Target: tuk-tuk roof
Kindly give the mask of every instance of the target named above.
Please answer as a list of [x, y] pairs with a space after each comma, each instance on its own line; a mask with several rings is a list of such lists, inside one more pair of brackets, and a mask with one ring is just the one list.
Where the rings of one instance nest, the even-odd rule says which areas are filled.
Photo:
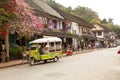
[[29, 42], [30, 44], [35, 43], [41, 43], [54, 42], [61, 42], [62, 40], [60, 38], [56, 37], [44, 37], [46, 38], [42, 38], [34, 40]]

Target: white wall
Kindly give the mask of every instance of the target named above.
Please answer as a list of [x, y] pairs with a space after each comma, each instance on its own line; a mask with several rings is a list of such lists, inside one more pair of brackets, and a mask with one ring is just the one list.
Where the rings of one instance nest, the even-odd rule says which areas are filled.
[[[75, 32], [78, 36], [80, 32], [79, 33], [79, 28], [78, 23], [74, 22], [72, 22], [71, 27], [71, 32], [74, 33]], [[78, 43], [78, 40], [75, 38], [73, 38], [73, 44], [75, 47]]]
[[78, 26], [80, 27], [79, 34], [79, 36], [82, 36], [82, 26]]
[[58, 24], [60, 24], [59, 29], [62, 29], [62, 21], [60, 19], [60, 23]]
[[71, 27], [71, 32], [74, 33], [79, 34], [79, 28], [78, 23], [74, 22], [72, 22]]
[[60, 24], [58, 20], [57, 22], [57, 27], [58, 31], [60, 27]]

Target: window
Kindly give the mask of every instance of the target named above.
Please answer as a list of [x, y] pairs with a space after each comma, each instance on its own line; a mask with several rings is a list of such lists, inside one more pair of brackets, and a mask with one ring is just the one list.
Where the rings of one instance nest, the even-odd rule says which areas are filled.
[[96, 36], [96, 32], [94, 32], [95, 37]]
[[82, 31], [83, 33], [84, 31], [83, 27], [82, 29], [81, 27]]
[[62, 26], [63, 28], [61, 29], [65, 30], [65, 25], [66, 27], [65, 22], [62, 22]]
[[57, 29], [57, 21], [55, 20], [53, 20], [52, 23], [54, 29]]
[[54, 42], [49, 43], [51, 44], [51, 48], [52, 47], [54, 46]]
[[84, 28], [84, 32], [87, 32], [87, 30], [88, 29]]
[[98, 32], [98, 35], [101, 36], [102, 34], [102, 32]]

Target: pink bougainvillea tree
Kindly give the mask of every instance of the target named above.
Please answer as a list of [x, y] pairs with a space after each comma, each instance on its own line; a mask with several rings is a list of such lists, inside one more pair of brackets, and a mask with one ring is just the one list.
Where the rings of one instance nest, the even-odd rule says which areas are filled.
[[2, 14], [2, 16], [0, 16], [0, 27], [5, 27], [2, 29], [0, 29], [0, 33], [1, 31], [3, 36], [7, 35], [8, 31], [7, 33], [6, 30], [8, 27], [12, 33], [16, 31], [18, 32], [21, 37], [26, 36], [24, 35], [28, 35], [32, 36], [35, 33], [39, 32], [40, 30], [39, 31], [41, 24], [41, 19], [40, 21], [39, 17], [36, 17], [32, 8], [26, 3], [25, 2], [24, 0], [0, 0], [0, 14]]
[[10, 22], [8, 22], [16, 18], [17, 11], [16, 7], [17, 7], [16, 1], [14, 0], [0, 0], [0, 38], [2, 36], [4, 38], [6, 51], [7, 55], [6, 53], [6, 60], [9, 61], [9, 35], [8, 37], [9, 30], [8, 29], [10, 25]]
[[31, 36], [36, 33], [40, 32], [41, 21], [39, 17], [38, 17], [33, 13], [35, 13], [31, 7], [27, 4], [23, 1], [25, 0], [16, 0], [17, 5], [18, 5], [16, 9], [17, 9], [18, 17], [18, 19], [14, 21], [11, 22], [12, 24], [10, 28], [12, 33], [12, 31], [16, 31], [20, 36], [20, 37], [27, 36]]
[[[26, 4], [24, 0], [0, 0], [0, 37], [2, 34], [2, 36], [5, 40], [5, 41], [7, 56], [8, 62], [9, 60], [9, 35], [8, 37], [9, 31], [12, 33], [16, 32], [22, 37], [27, 35], [31, 36], [35, 33], [37, 33], [37, 29], [39, 32], [39, 30], [41, 23], [39, 18], [34, 15], [34, 11], [32, 11], [32, 8], [28, 5]], [[38, 26], [39, 28], [37, 28]]]
[[3, 37], [9, 33], [6, 31], [9, 25], [9, 20], [11, 20], [15, 18], [16, 16], [17, 10], [16, 9], [17, 5], [15, 0], [0, 0], [0, 33]]

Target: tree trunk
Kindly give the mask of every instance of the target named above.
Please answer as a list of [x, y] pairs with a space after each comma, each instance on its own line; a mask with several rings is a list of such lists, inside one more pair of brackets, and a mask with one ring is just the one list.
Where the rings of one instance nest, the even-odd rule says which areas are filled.
[[[9, 60], [9, 35], [8, 33], [5, 37], [5, 41], [6, 51], [7, 55], [6, 56], [8, 62]], [[8, 29], [8, 27], [6, 31], [9, 33]]]

